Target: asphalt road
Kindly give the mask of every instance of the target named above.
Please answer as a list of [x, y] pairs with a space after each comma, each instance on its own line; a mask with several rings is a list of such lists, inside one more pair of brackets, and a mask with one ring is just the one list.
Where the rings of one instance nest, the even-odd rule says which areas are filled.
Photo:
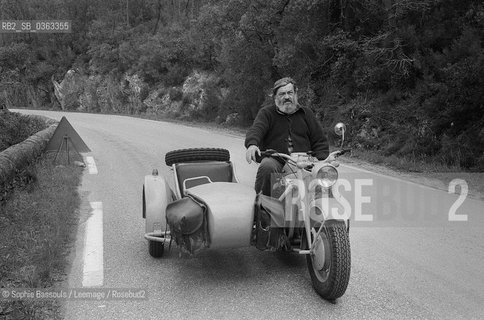
[[[146, 291], [146, 300], [66, 300], [65, 305], [65, 319], [72, 319], [484, 319], [484, 202], [466, 198], [453, 215], [451, 208], [459, 197], [445, 192], [366, 172], [346, 166], [341, 167], [342, 177], [359, 177], [359, 188], [366, 197], [352, 199], [358, 188], [353, 179], [346, 195], [351, 206], [361, 207], [360, 215], [373, 214], [372, 221], [355, 221], [350, 232], [352, 255], [351, 279], [346, 294], [335, 303], [324, 301], [312, 289], [304, 257], [259, 251], [254, 248], [206, 251], [193, 258], [180, 257], [176, 249], [161, 259], [150, 258], [144, 238], [144, 221], [141, 216], [141, 190], [144, 177], [156, 167], [163, 176], [171, 178], [171, 172], [164, 162], [164, 154], [170, 150], [194, 147], [222, 147], [229, 150], [241, 183], [252, 185], [257, 167], [246, 163], [242, 137], [181, 125], [119, 116], [33, 111], [23, 111], [60, 119], [64, 114], [89, 147], [99, 173], [92, 176], [85, 171], [80, 189], [83, 200], [80, 223], [68, 281], [68, 288], [82, 288], [86, 224], [91, 212], [89, 202], [103, 202], [103, 288], [132, 288]], [[460, 219], [466, 214], [468, 222], [449, 222], [449, 217]]]

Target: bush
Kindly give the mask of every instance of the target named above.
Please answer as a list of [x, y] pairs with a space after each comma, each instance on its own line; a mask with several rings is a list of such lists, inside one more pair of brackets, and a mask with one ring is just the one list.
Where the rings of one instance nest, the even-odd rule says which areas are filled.
[[11, 112], [7, 110], [0, 110], [0, 151], [4, 150], [11, 146], [21, 142], [28, 138], [30, 136], [46, 128], [48, 126], [43, 121], [38, 118]]
[[175, 87], [171, 87], [168, 92], [169, 94], [170, 100], [175, 101], [181, 101], [183, 98], [183, 91], [179, 88]]

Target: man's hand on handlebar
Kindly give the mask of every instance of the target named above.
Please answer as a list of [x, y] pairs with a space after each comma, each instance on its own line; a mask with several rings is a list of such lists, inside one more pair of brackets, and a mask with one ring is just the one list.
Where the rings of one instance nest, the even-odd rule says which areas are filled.
[[259, 157], [261, 156], [261, 152], [257, 146], [255, 145], [250, 145], [247, 150], [246, 153], [246, 159], [249, 164], [253, 161], [256, 161], [256, 153]]
[[333, 151], [333, 152], [329, 154], [327, 158], [324, 160], [327, 162], [331, 162], [335, 160], [336, 160], [336, 158], [350, 151], [350, 149], [343, 149], [341, 150]]

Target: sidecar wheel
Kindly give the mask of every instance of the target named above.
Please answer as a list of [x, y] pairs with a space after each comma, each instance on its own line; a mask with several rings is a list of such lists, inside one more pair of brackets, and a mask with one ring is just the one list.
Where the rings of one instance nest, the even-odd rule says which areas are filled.
[[[351, 256], [349, 238], [346, 226], [343, 221], [330, 220], [325, 223], [325, 229], [318, 237], [319, 239], [316, 245], [315, 255], [306, 255], [307, 263], [313, 286], [317, 293], [326, 300], [334, 300], [340, 297], [345, 293], [349, 281], [351, 265]], [[319, 226], [313, 228], [317, 233]], [[303, 243], [307, 246], [307, 242], [305, 238]]]
[[228, 150], [221, 148], [190, 148], [188, 149], [184, 149], [174, 150], [166, 153], [165, 157], [165, 161], [166, 165], [170, 166], [173, 164], [186, 162], [205, 161], [230, 161], [230, 155]]
[[162, 242], [153, 241], [149, 241], [149, 253], [152, 257], [156, 258], [160, 258], [163, 256], [164, 252], [164, 243]]

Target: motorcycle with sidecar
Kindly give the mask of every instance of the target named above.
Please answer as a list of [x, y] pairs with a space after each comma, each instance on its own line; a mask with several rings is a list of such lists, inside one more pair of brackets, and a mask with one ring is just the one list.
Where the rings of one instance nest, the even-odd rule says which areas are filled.
[[145, 176], [142, 194], [143, 215], [150, 256], [157, 258], [163, 257], [167, 245], [171, 248], [173, 240], [183, 253], [194, 254], [205, 249], [246, 247], [251, 245], [261, 250], [290, 252], [305, 255], [313, 287], [319, 295], [328, 300], [337, 299], [345, 293], [350, 278], [351, 258], [349, 235], [349, 221], [333, 191], [338, 180], [337, 157], [349, 150], [342, 149], [346, 125], [339, 123], [335, 127], [335, 132], [341, 136], [341, 150], [334, 151], [324, 160], [319, 160], [306, 153], [283, 154], [270, 150], [263, 151], [261, 155], [277, 158], [285, 162], [284, 173], [274, 178], [274, 193], [271, 197], [255, 193], [253, 187], [239, 183], [228, 150], [220, 148], [195, 148], [170, 151], [165, 155], [165, 162], [173, 171], [173, 189], [155, 168], [151, 175]]

